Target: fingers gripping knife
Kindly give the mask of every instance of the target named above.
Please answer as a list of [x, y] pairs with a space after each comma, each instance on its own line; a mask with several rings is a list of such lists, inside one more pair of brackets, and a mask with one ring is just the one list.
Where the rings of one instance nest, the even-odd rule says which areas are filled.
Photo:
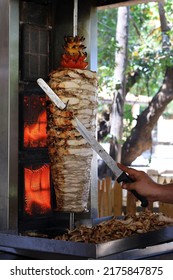
[[[97, 151], [96, 152], [105, 162], [115, 175], [117, 179], [117, 182], [133, 182], [133, 180], [124, 172], [120, 169], [118, 167], [116, 163], [112, 158], [96, 140], [90, 133], [82, 123], [75, 117], [74, 118], [72, 122], [75, 127], [91, 146], [93, 150]], [[49, 97], [55, 104], [56, 106], [62, 110], [66, 108], [66, 105], [55, 93], [48, 85], [43, 79], [39, 78], [37, 81], [38, 84]], [[137, 199], [141, 201], [141, 206], [146, 207], [148, 206], [148, 200], [144, 197], [142, 196], [134, 190], [130, 191], [134, 194]]]

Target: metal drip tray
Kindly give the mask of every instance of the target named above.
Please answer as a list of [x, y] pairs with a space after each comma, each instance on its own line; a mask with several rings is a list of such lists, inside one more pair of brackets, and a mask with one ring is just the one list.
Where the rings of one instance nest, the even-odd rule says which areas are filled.
[[140, 259], [159, 254], [164, 254], [169, 252], [173, 252], [173, 226], [169, 226], [159, 230], [137, 235], [121, 239], [100, 244], [86, 243], [56, 240], [52, 239], [36, 237], [21, 236], [19, 235], [8, 233], [0, 233], [0, 250], [17, 254], [25, 256], [32, 257], [39, 259]]

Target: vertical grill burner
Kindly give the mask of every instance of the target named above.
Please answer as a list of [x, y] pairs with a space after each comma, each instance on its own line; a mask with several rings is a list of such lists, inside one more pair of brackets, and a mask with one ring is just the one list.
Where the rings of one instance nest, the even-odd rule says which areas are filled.
[[47, 141], [46, 143], [47, 137], [46, 129], [47, 123], [47, 116], [46, 112], [45, 107], [46, 100], [44, 96], [30, 95], [25, 95], [23, 99], [22, 106], [21, 110], [23, 111], [23, 126], [21, 131], [24, 135], [23, 134], [22, 144], [24, 148], [45, 148], [47, 145]]
[[[13, 230], [21, 232], [26, 229], [34, 229], [55, 225], [59, 227], [61, 222], [62, 228], [67, 228], [75, 218], [69, 213], [56, 213], [54, 205], [54, 200], [55, 196], [50, 174], [50, 161], [48, 156], [46, 126], [47, 126], [46, 105], [46, 100], [45, 95], [36, 82], [39, 76], [48, 81], [48, 74], [59, 65], [58, 61], [62, 53], [62, 46], [65, 34], [72, 34], [72, 22], [73, 0], [64, 2], [52, 0], [12, 0], [8, 1], [2, 0], [0, 3], [0, 7], [4, 12], [0, 19], [0, 27], [1, 33], [4, 39], [0, 47], [1, 58], [0, 63], [0, 79], [2, 91], [2, 97], [0, 105], [1, 116], [0, 137], [1, 160], [0, 161], [0, 175], [1, 179], [0, 186], [0, 230]], [[88, 40], [88, 49], [91, 49], [90, 43], [91, 15], [91, 3], [87, 2], [81, 2], [81, 15], [85, 15], [79, 25], [81, 34]], [[89, 205], [90, 212], [82, 217], [94, 217], [97, 213], [97, 192], [93, 188], [93, 193], [90, 198]], [[91, 180], [91, 186], [96, 186], [96, 170], [94, 170]], [[91, 69], [96, 66], [91, 63]], [[66, 220], [63, 225], [62, 219]]]
[[21, 94], [20, 111], [20, 128], [19, 132], [20, 134], [19, 157], [20, 167], [21, 167], [19, 171], [21, 174], [20, 178], [24, 178], [19, 180], [20, 188], [23, 192], [23, 197], [21, 205], [21, 213], [32, 216], [32, 215], [45, 214], [50, 212], [51, 208], [51, 192], [50, 171], [50, 167], [49, 160], [47, 152], [47, 133], [46, 135], [47, 118], [45, 106], [46, 104], [46, 100], [45, 96], [34, 94], [26, 94], [23, 91]]
[[[59, 216], [59, 214], [54, 212], [54, 197], [49, 167], [50, 162], [47, 151], [46, 134], [46, 123], [45, 96], [36, 81], [40, 77], [47, 80], [50, 70], [56, 69], [59, 63], [62, 52], [62, 47], [64, 40], [64, 35], [71, 35], [73, 32], [73, 16], [74, 0], [68, 0], [61, 1], [51, 0], [2, 0], [0, 3], [0, 8], [2, 12], [0, 19], [0, 29], [3, 42], [0, 46], [0, 73], [1, 95], [0, 109], [1, 115], [0, 136], [0, 152], [1, 156], [0, 161], [0, 230], [15, 230], [17, 233], [26, 227], [29, 228], [33, 215], [36, 221], [38, 216], [41, 222], [47, 214], [45, 221], [46, 227], [52, 219], [56, 225], [58, 220], [62, 220]], [[79, 15], [78, 30], [81, 35], [85, 37], [88, 50], [91, 69], [96, 70], [96, 28], [92, 29], [96, 24], [96, 14], [95, 3], [92, 1], [80, 1], [79, 6]], [[95, 187], [97, 183], [96, 170], [97, 169], [93, 168], [91, 182], [91, 195], [89, 201], [89, 217], [96, 217], [97, 213], [97, 192]], [[42, 191], [50, 192], [50, 200], [47, 207], [35, 207], [35, 203], [30, 203], [28, 192], [28, 185], [32, 190], [32, 196], [38, 194]], [[32, 211], [28, 210], [28, 204], [32, 204]], [[33, 184], [34, 176], [39, 182]], [[96, 157], [93, 163], [93, 167], [96, 166]], [[42, 185], [43, 177], [47, 184]], [[37, 221], [33, 227], [39, 227]], [[66, 216], [62, 212], [61, 217]], [[39, 202], [39, 198], [35, 201]]]
[[51, 199], [50, 190], [50, 168], [48, 164], [46, 164], [36, 169], [28, 168], [24, 168], [24, 199], [25, 203], [24, 204], [24, 212], [29, 215], [33, 215], [44, 214], [51, 211], [51, 202], [50, 197]]
[[[55, 197], [53, 185], [51, 180], [50, 167], [50, 162], [47, 147], [47, 136], [46, 129], [47, 125], [46, 104], [46, 98], [44, 93], [38, 86], [36, 82], [39, 76], [47, 81], [50, 71], [54, 68], [51, 64], [51, 58], [50, 53], [52, 53], [54, 38], [52, 38], [52, 25], [53, 21], [52, 8], [54, 1], [48, 1], [21, 1], [20, 14], [20, 74], [19, 97], [19, 232], [30, 229], [37, 230], [48, 226], [48, 218], [50, 227], [54, 227], [56, 218], [60, 216], [55, 210]], [[73, 213], [60, 213], [61, 219], [65, 219], [64, 226], [62, 222], [62, 229], [66, 228], [73, 227], [74, 219]], [[87, 213], [83, 215], [91, 215]], [[63, 40], [63, 35], [61, 35]]]
[[50, 10], [50, 4], [42, 5], [37, 3], [21, 1], [20, 20], [20, 66], [19, 109], [19, 188], [20, 192], [19, 207], [19, 226], [27, 219], [34, 220], [35, 217], [43, 217], [47, 214], [50, 214], [53, 208], [52, 193], [52, 189], [50, 177], [50, 165], [47, 150], [47, 138], [46, 129], [47, 125], [46, 104], [46, 97], [39, 90], [35, 81], [40, 76], [47, 78], [48, 77], [50, 60], [50, 33], [51, 29]]

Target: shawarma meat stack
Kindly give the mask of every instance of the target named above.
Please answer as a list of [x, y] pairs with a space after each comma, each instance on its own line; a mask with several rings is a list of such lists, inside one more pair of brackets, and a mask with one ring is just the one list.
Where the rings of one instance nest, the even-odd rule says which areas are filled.
[[[86, 141], [75, 128], [72, 122], [75, 115], [90, 131], [95, 136], [96, 126], [97, 89], [97, 73], [86, 69], [81, 69], [87, 67], [86, 57], [86, 53], [83, 53], [84, 46], [82, 44], [84, 37], [69, 37], [65, 37], [65, 47], [66, 53], [62, 56], [61, 67], [50, 73], [50, 78], [49, 85], [67, 106], [63, 111], [59, 109], [49, 100], [47, 104], [48, 122], [47, 132], [48, 134], [48, 150], [51, 163], [51, 169], [52, 177], [56, 198], [57, 211], [78, 212], [82, 212], [87, 210], [87, 207], [89, 195], [91, 174], [91, 163], [93, 155], [93, 151]], [[80, 60], [77, 59], [78, 56]]]

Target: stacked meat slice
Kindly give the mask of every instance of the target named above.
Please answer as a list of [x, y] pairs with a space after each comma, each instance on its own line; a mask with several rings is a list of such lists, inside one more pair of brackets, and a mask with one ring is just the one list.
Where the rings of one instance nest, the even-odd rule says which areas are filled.
[[49, 85], [62, 100], [67, 105], [66, 109], [62, 110], [59, 109], [50, 101], [47, 106], [48, 118], [48, 126], [47, 130], [48, 136], [48, 147], [51, 164], [51, 168], [52, 178], [56, 196], [57, 211], [81, 212], [87, 210], [87, 207], [89, 195], [91, 171], [91, 163], [93, 155], [93, 152], [90, 146], [74, 127], [72, 123], [73, 117], [76, 116], [90, 131], [95, 136], [96, 121], [97, 93], [97, 77], [96, 73], [88, 70], [72, 69], [67, 69], [58, 69], [50, 74], [50, 80]]

